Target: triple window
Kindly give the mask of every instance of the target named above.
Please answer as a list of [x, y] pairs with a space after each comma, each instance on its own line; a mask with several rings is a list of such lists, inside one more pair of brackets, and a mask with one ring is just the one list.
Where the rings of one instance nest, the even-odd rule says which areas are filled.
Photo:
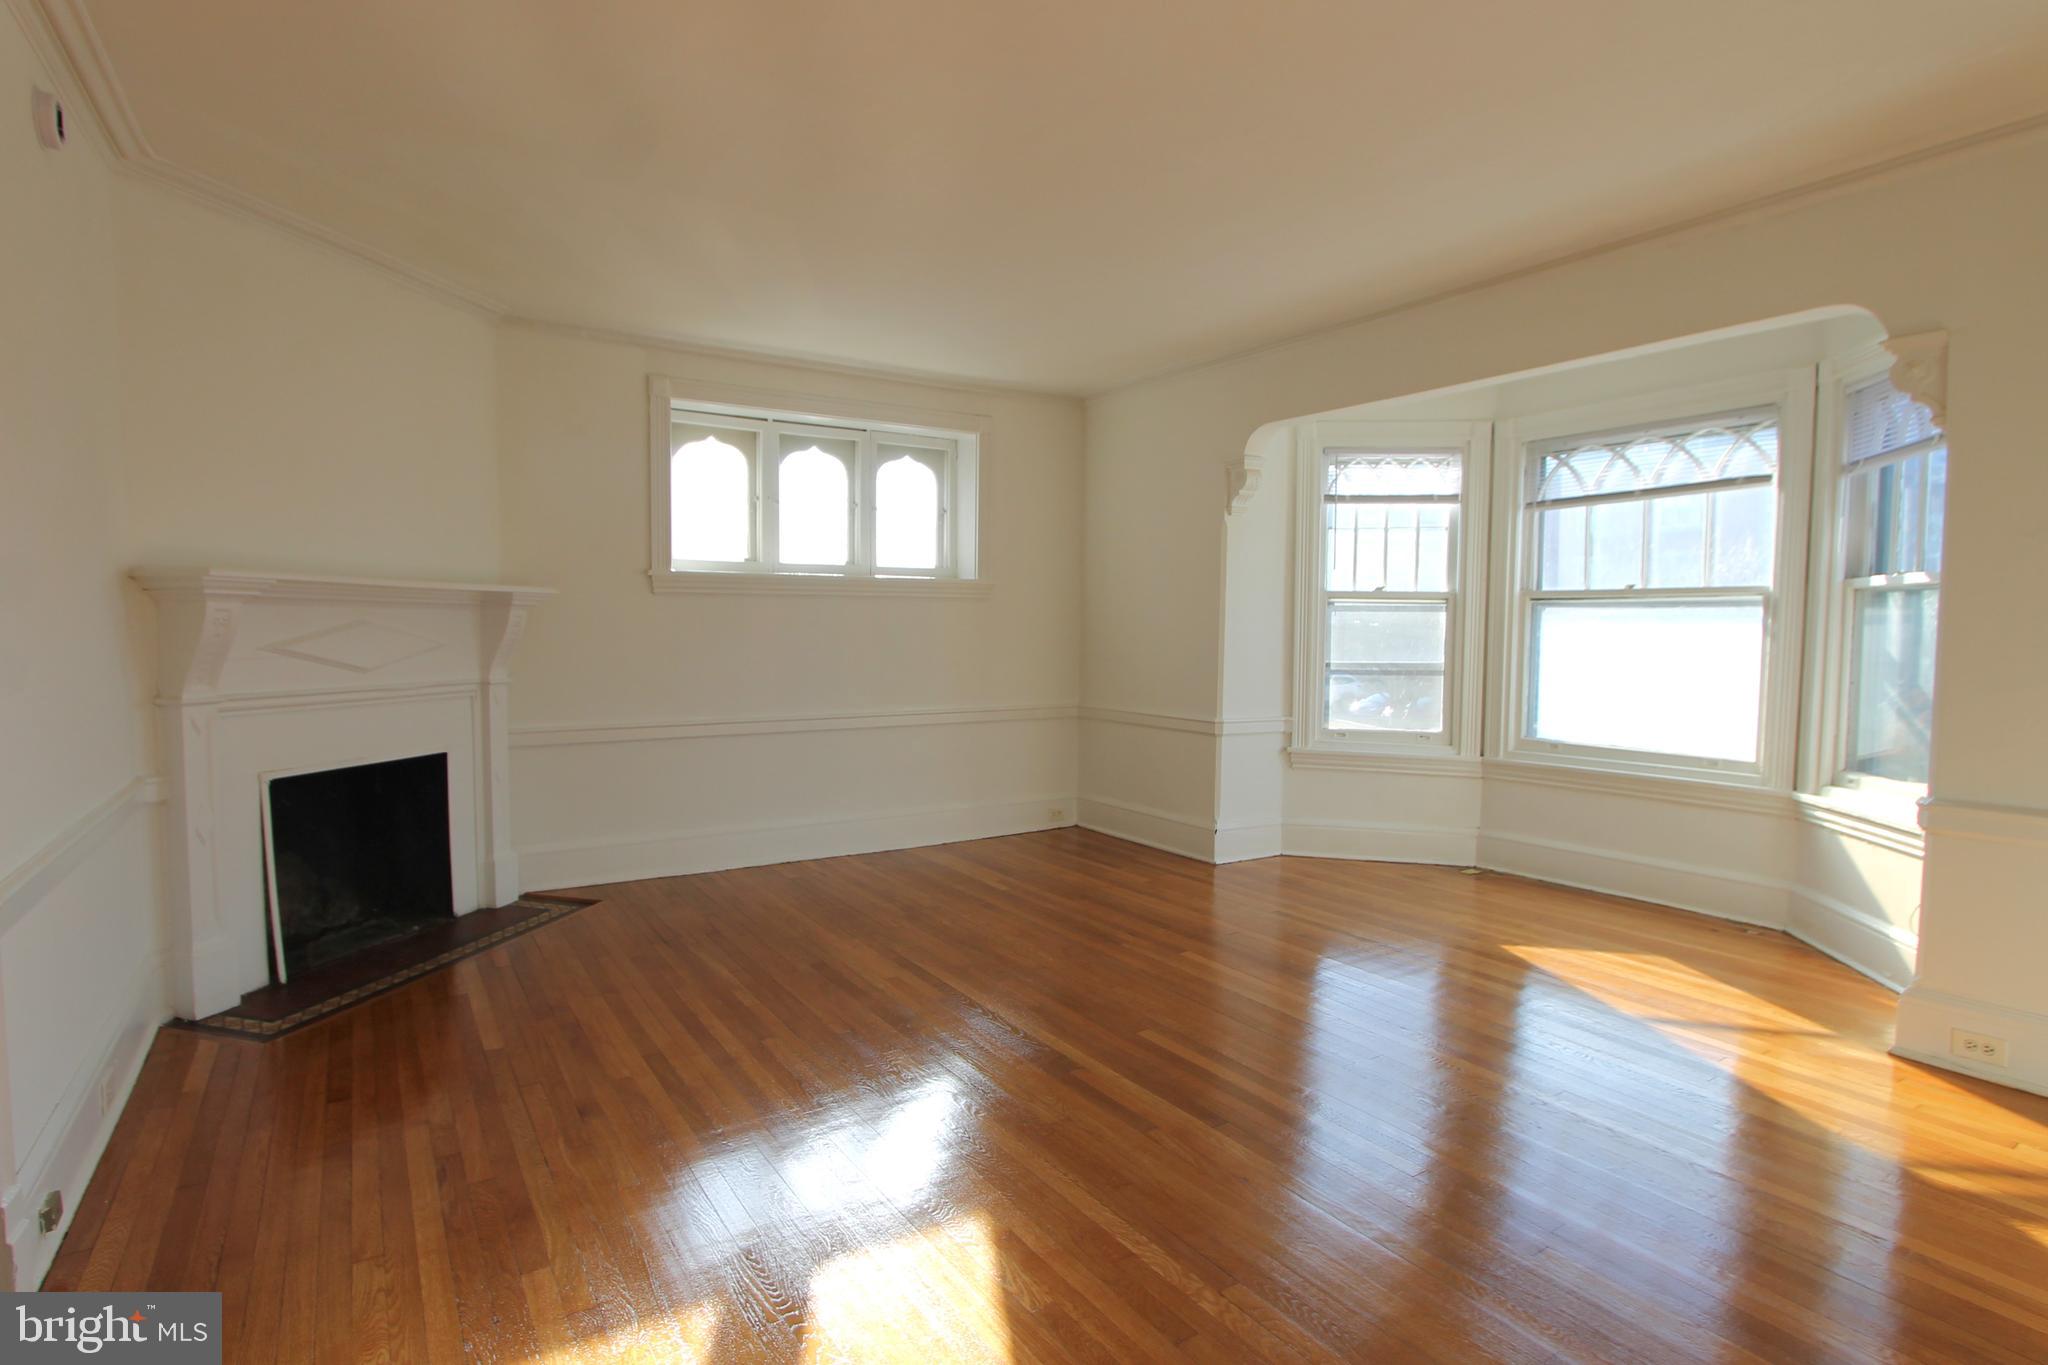
[[657, 422], [665, 419], [665, 459], [656, 445], [655, 577], [737, 574], [900, 580], [971, 579], [974, 555], [971, 509], [977, 438], [971, 433], [828, 420], [757, 410], [677, 404], [658, 407]]

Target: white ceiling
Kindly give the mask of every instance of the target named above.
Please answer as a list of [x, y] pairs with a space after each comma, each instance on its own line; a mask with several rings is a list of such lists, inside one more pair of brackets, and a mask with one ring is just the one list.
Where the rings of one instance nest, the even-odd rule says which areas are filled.
[[346, 0], [82, 0], [153, 151], [527, 316], [728, 346], [1082, 393], [1231, 353], [2048, 111], [2048, 5], [2039, 0], [1124, 0], [697, 0]]

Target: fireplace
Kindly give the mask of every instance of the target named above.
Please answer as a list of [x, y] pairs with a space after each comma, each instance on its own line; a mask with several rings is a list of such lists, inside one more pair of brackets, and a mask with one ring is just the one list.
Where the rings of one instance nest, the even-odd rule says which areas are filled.
[[[303, 947], [315, 956], [350, 948], [350, 935], [398, 932], [412, 915], [461, 916], [514, 902], [522, 892], [512, 843], [507, 713], [509, 661], [530, 607], [550, 595], [543, 589], [498, 585], [359, 579], [221, 569], [141, 571], [136, 576], [154, 600], [167, 874], [166, 957], [173, 1010], [189, 1020], [214, 1015], [308, 963], [295, 929], [302, 918], [312, 927]], [[292, 835], [299, 779], [423, 756], [439, 766], [437, 790], [399, 797], [392, 774], [334, 778], [371, 784], [370, 809], [429, 803], [435, 812], [388, 823], [382, 814], [333, 820], [306, 842]], [[285, 809], [286, 855], [268, 858], [266, 833], [280, 792]], [[430, 891], [388, 863], [422, 869], [431, 862], [437, 874]], [[351, 878], [368, 884], [300, 896], [306, 886]], [[287, 909], [295, 926], [290, 945], [278, 927]], [[442, 842], [415, 850], [420, 836]]]
[[266, 863], [273, 973], [279, 982], [452, 917], [455, 912], [449, 828], [448, 754], [439, 753], [272, 778], [267, 781]]

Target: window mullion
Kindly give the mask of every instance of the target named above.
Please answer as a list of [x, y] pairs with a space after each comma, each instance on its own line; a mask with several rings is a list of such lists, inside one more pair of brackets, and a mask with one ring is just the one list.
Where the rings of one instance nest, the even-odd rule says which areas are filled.
[[1705, 497], [1702, 526], [1701, 561], [1701, 584], [1711, 584], [1713, 580], [1713, 565], [1712, 554], [1716, 521], [1716, 498], [1710, 494]]
[[873, 576], [875, 570], [874, 545], [875, 525], [874, 514], [876, 499], [875, 479], [876, 475], [875, 440], [872, 430], [863, 430], [858, 436], [855, 452], [855, 469], [850, 471], [849, 494], [852, 505], [849, 509], [851, 551], [847, 572], [857, 576]]
[[1912, 539], [1915, 550], [1915, 569], [1927, 570], [1927, 525], [1929, 521], [1927, 514], [1927, 488], [1933, 476], [1933, 454], [1924, 454], [1919, 465], [1919, 534]]
[[759, 474], [757, 498], [757, 508], [762, 564], [771, 570], [780, 569], [779, 526], [779, 483], [781, 435], [780, 423], [770, 420], [764, 426], [759, 454]]
[[1641, 502], [1641, 529], [1639, 547], [1639, 572], [1637, 582], [1638, 588], [1647, 588], [1651, 581], [1650, 572], [1653, 529], [1650, 516], [1650, 502], [1646, 499]]

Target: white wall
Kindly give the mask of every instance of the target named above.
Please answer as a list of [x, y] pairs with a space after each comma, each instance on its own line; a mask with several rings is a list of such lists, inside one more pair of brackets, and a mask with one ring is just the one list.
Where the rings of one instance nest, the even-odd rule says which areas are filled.
[[[952, 389], [509, 326], [500, 333], [498, 394], [506, 577], [560, 590], [533, 614], [514, 673], [514, 808], [523, 879], [529, 887], [562, 886], [1009, 832], [1072, 822], [1075, 791], [1082, 415], [1079, 402], [998, 391]], [[981, 457], [982, 565], [990, 593], [968, 598], [656, 594], [649, 589], [647, 384], [650, 373], [703, 383], [990, 417]]]
[[[1951, 153], [1733, 219], [1541, 271], [1090, 400], [1086, 705], [1224, 719], [1286, 713], [1286, 671], [1274, 666], [1268, 610], [1224, 582], [1240, 549], [1258, 555], [1287, 532], [1271, 474], [1225, 532], [1221, 471], [1262, 425], [1837, 305], [1862, 305], [1894, 336], [1944, 328], [1951, 334], [1948, 427], [1953, 455], [1934, 778], [1917, 982], [1902, 1001], [1900, 1050], [1948, 1062], [1948, 1028], [1977, 1026], [2012, 1040], [2012, 1064], [1999, 1078], [2048, 1089], [2048, 924], [2037, 889], [2048, 882], [2048, 811], [2039, 775], [2048, 769], [2048, 728], [2015, 723], [2039, 709], [2040, 678], [2048, 675], [2048, 615], [2032, 608], [2013, 567], [2048, 563], [2048, 534], [2035, 510], [2048, 495], [2035, 395], [2048, 355], [2048, 263], [2038, 244], [2048, 214], [2048, 133], [2034, 131]], [[1152, 738], [1130, 724], [1122, 762], [1181, 772], [1201, 765], [1188, 746], [1206, 750], [1216, 771], [1236, 771], [1229, 736]], [[1236, 805], [1232, 792], [1189, 786], [1168, 815], [1195, 831], [1216, 831]], [[1145, 779], [1084, 756], [1084, 812]], [[1801, 866], [1849, 856], [1810, 845], [1774, 853]], [[1551, 832], [1585, 845], [1586, 822]], [[1710, 844], [1697, 852], [1708, 866], [1727, 850]]]
[[[17, 1284], [35, 1284], [62, 1236], [37, 1233], [34, 1211], [51, 1188], [73, 1209], [156, 1026], [164, 1017], [150, 607], [124, 577], [136, 565], [202, 564], [481, 580], [498, 573], [495, 324], [271, 224], [206, 206], [115, 166], [81, 99], [71, 95], [69, 147], [56, 154], [38, 147], [26, 117], [0, 119], [0, 183], [8, 186], [9, 243], [0, 269], [0, 539], [0, 983], [0, 1162], [7, 1242]], [[25, 112], [31, 86], [64, 89], [44, 34], [12, 4], [0, 20], [0, 93]]]
[[30, 87], [54, 82], [11, 9], [0, 15], [0, 91], [13, 115], [0, 120], [0, 183], [8, 186], [8, 246], [0, 261], [0, 532], [0, 858], [0, 1182], [4, 1182], [5, 1231], [20, 1284], [35, 1284], [57, 1239], [36, 1234], [33, 1218], [43, 1190], [60, 1183], [74, 1205], [105, 1125], [94, 1091], [100, 1074], [132, 1070], [162, 1000], [151, 979], [158, 956], [151, 824], [142, 805], [150, 761], [140, 697], [145, 684], [120, 571], [114, 186], [85, 129], [58, 155], [39, 148], [26, 116]]
[[494, 323], [264, 222], [197, 202], [153, 183], [124, 175], [116, 182], [120, 272], [120, 443], [130, 511], [126, 553], [141, 565], [275, 568], [390, 577], [475, 580], [495, 577], [498, 560]]

